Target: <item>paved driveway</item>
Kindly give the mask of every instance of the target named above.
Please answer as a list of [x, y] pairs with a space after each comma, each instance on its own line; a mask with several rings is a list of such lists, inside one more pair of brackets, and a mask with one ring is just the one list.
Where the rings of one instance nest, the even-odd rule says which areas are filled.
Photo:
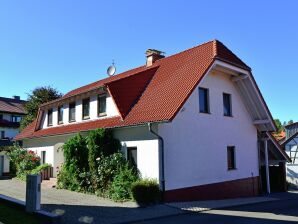
[[[188, 219], [184, 220], [184, 217], [188, 218], [193, 216], [184, 215], [194, 211], [209, 211], [207, 210], [231, 206], [237, 206], [245, 204], [258, 203], [266, 201], [274, 201], [277, 199], [270, 197], [260, 197], [233, 199], [217, 201], [204, 201], [184, 203], [173, 203], [165, 205], [160, 205], [144, 208], [139, 208], [134, 202], [118, 203], [93, 195], [89, 195], [60, 189], [48, 188], [42, 186], [42, 196], [41, 201], [43, 210], [62, 215], [62, 223], [99, 223], [103, 224], [118, 223], [124, 223], [152, 219], [144, 223], [171, 223], [176, 220], [180, 223], [188, 223]], [[25, 183], [17, 180], [0, 180], [0, 194], [1, 194], [24, 201], [25, 201]], [[151, 220], [161, 217], [171, 217], [167, 219]], [[209, 212], [215, 211], [214, 209]], [[203, 220], [203, 223], [207, 222]]]
[[[164, 205], [160, 205], [147, 208], [139, 208], [134, 202], [116, 203], [110, 200], [92, 195], [90, 195], [58, 189], [42, 187], [42, 196], [41, 201], [42, 205], [42, 209], [50, 212], [57, 213], [62, 215], [62, 223], [120, 223], [151, 218], [184, 213], [181, 210]], [[0, 194], [12, 197], [20, 200], [25, 201], [25, 183], [17, 180], [0, 180]]]

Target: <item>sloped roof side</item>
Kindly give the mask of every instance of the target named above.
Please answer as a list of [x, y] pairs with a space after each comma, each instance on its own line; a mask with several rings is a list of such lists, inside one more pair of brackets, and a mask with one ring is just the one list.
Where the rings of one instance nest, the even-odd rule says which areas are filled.
[[21, 114], [25, 114], [26, 112], [25, 113], [24, 105], [26, 101], [13, 99], [10, 98], [0, 97], [0, 112], [16, 113]]
[[135, 75], [116, 80], [107, 84], [109, 90], [115, 102], [120, 113], [122, 118], [126, 118], [125, 117], [140, 97], [143, 92], [155, 73], [158, 67], [154, 67], [143, 72]]
[[102, 127], [116, 127], [136, 125], [150, 122], [171, 121], [175, 116], [212, 64], [215, 59], [219, 59], [244, 68], [246, 65], [220, 42], [216, 40], [214, 40], [171, 56], [156, 61], [152, 66], [148, 67], [143, 66], [90, 84], [74, 90], [65, 95], [61, 99], [93, 90], [102, 86], [107, 86], [121, 114], [123, 119], [119, 116], [115, 117], [53, 127], [35, 131], [31, 128], [25, 129], [16, 139], [28, 138], [90, 130]]
[[214, 41], [214, 43], [216, 46], [214, 48], [215, 52], [214, 53], [217, 58], [222, 60], [228, 63], [230, 63], [243, 68], [246, 69], [250, 70], [250, 67], [248, 66], [239, 58], [231, 51], [222, 43], [219, 41]]

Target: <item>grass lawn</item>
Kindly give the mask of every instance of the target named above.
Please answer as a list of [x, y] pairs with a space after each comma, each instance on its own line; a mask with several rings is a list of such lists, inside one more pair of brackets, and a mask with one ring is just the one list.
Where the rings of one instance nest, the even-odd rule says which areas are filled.
[[0, 222], [4, 223], [5, 224], [37, 224], [41, 222], [38, 218], [28, 213], [27, 213], [20, 208], [13, 206], [2, 201], [0, 201]]

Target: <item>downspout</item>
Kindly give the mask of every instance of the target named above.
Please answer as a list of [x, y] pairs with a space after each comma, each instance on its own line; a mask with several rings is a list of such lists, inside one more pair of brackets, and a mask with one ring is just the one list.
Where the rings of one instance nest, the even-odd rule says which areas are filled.
[[164, 201], [165, 187], [165, 183], [164, 166], [164, 141], [162, 137], [152, 130], [152, 123], [148, 123], [149, 132], [156, 136], [158, 139], [160, 143], [160, 148], [159, 146], [161, 158], [161, 179], [160, 177], [161, 184], [162, 198]]

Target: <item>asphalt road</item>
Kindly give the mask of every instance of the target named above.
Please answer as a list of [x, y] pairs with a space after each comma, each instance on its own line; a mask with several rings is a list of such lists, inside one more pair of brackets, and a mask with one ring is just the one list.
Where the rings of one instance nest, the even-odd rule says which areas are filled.
[[193, 224], [205, 223], [212, 224], [267, 224], [281, 224], [298, 223], [298, 193], [287, 193], [289, 194], [275, 195], [275, 196], [280, 198], [280, 200], [242, 206], [232, 207], [228, 208], [195, 213], [189, 213], [173, 216], [163, 218], [140, 222], [135, 222], [141, 224], [160, 224], [158, 223], [167, 224], [178, 224], [182, 223]]

